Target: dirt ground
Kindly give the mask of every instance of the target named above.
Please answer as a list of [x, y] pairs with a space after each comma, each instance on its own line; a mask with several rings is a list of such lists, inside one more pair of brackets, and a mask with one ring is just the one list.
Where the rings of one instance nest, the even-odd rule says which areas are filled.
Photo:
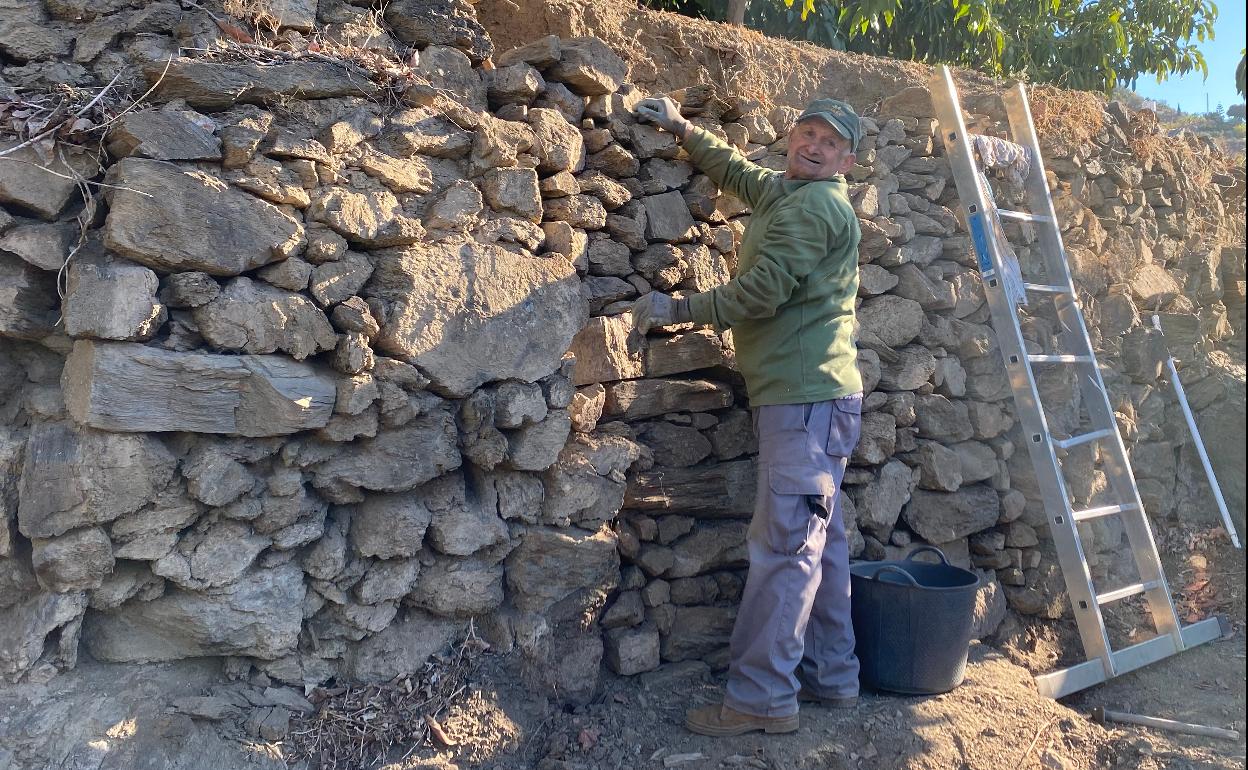
[[[516, 657], [479, 653], [468, 666], [464, 687], [438, 716], [448, 747], [428, 742], [394, 748], [385, 770], [629, 770], [633, 768], [825, 770], [1096, 770], [1110, 768], [1231, 770], [1245, 768], [1245, 711], [1244, 556], [1210, 530], [1185, 530], [1163, 539], [1169, 576], [1181, 607], [1228, 614], [1234, 634], [1058, 702], [1039, 697], [1025, 665], [1069, 659], [1078, 646], [1071, 628], [1063, 624], [1035, 624], [1013, 635], [1002, 649], [975, 643], [963, 686], [934, 698], [867, 693], [852, 712], [805, 705], [797, 734], [713, 739], [689, 734], [681, 724], [685, 709], [720, 699], [724, 675], [701, 663], [672, 664], [633, 679], [604, 676], [602, 691], [588, 706], [561, 709], [522, 684]], [[196, 720], [169, 707], [176, 697], [204, 694], [226, 682], [219, 664], [205, 660], [146, 666], [115, 666], [82, 661], [77, 669], [45, 683], [0, 688], [0, 770], [276, 770], [292, 752], [290, 743], [267, 743], [245, 739], [237, 723]], [[1184, 735], [1122, 725], [1099, 726], [1088, 718], [1093, 706], [1239, 730], [1238, 742]], [[316, 764], [293, 762], [295, 768], [316, 768]]]

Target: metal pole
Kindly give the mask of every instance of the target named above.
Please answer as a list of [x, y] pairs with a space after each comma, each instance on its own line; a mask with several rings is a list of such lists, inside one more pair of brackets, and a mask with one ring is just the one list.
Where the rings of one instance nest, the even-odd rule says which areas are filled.
[[[1192, 434], [1197, 451], [1212, 489], [1228, 534], [1235, 548], [1242, 549], [1237, 533], [1201, 438], [1196, 422], [1185, 395], [1173, 357], [1167, 353], [1167, 365], [1172, 383], [1189, 428]], [[1154, 313], [1152, 320], [1154, 328], [1165, 336], [1158, 316]]]
[[1096, 707], [1092, 711], [1093, 720], [1102, 723], [1110, 721], [1127, 724], [1134, 724], [1174, 732], [1234, 740], [1239, 740], [1239, 735], [1238, 731], [1179, 722], [1172, 720], [1113, 711]]

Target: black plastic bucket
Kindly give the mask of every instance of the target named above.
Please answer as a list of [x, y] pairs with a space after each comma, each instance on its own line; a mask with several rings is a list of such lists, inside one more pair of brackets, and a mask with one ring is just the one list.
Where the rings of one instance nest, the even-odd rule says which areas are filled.
[[[979, 577], [970, 571], [950, 565], [942, 552], [933, 546], [919, 546], [900, 561], [851, 563], [852, 616], [861, 681], [870, 688], [905, 694], [934, 694], [946, 692], [958, 686], [964, 678]], [[915, 561], [913, 557], [928, 550], [940, 556], [941, 564]]]

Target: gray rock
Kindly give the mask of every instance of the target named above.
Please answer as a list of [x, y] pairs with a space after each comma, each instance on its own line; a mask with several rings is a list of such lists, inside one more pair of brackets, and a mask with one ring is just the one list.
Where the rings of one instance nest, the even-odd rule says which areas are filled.
[[736, 607], [677, 607], [671, 629], [661, 640], [661, 657], [665, 662], [699, 659], [727, 647], [736, 615]]
[[189, 115], [182, 111], [148, 109], [127, 114], [108, 131], [108, 152], [115, 158], [137, 157], [166, 161], [218, 161], [222, 159], [221, 140]]
[[462, 50], [477, 64], [493, 55], [493, 44], [489, 36], [477, 20], [473, 6], [464, 0], [397, 0], [386, 7], [385, 17], [399, 40], [421, 48], [428, 46], [448, 46]]
[[238, 104], [271, 104], [287, 98], [313, 100], [347, 96], [372, 96], [377, 89], [361, 72], [329, 63], [308, 61], [267, 64], [222, 63], [193, 58], [175, 58], [167, 67], [164, 61], [154, 62], [144, 67], [144, 74], [150, 85], [160, 81], [153, 95], [154, 101], [165, 102], [181, 99], [196, 109], [219, 110]]
[[517, 608], [526, 612], [542, 612], [576, 594], [598, 591], [604, 596], [619, 583], [619, 558], [613, 534], [605, 528], [593, 534], [582, 531], [531, 528], [524, 532], [520, 543], [506, 559], [506, 580]]
[[[192, 313], [200, 332], [208, 343], [219, 349], [258, 353], [286, 352], [298, 360], [334, 348], [337, 338], [327, 318], [314, 304], [302, 296], [239, 277], [229, 281], [221, 295], [209, 303], [194, 309]], [[328, 263], [333, 267], [340, 263]]]
[[424, 570], [407, 597], [406, 602], [439, 617], [464, 619], [485, 614], [498, 608], [504, 601], [503, 580], [504, 571], [502, 565], [476, 559], [450, 558], [437, 558]]
[[497, 507], [485, 504], [489, 502], [465, 486], [463, 473], [449, 473], [415, 492], [432, 513], [426, 539], [428, 543], [441, 553], [458, 556], [469, 556], [485, 548], [507, 542], [509, 535], [508, 527], [498, 516]]
[[[198, 270], [213, 275], [235, 275], [299, 253], [306, 246], [302, 224], [275, 206], [223, 185], [220, 181], [204, 172], [154, 160], [126, 158], [111, 167], [107, 179], [111, 186], [110, 210], [103, 229], [105, 245], [111, 250], [138, 263], [166, 271]], [[178, 227], [169, 227], [168, 222], [178, 222]]]
[[[43, 159], [33, 147], [26, 147], [4, 156], [8, 159], [0, 165], [0, 202], [32, 213], [46, 220], [53, 220], [79, 191], [74, 180], [76, 175], [91, 179], [96, 177], [100, 169], [99, 163], [87, 152], [71, 150], [50, 160]], [[20, 143], [16, 140], [0, 140], [0, 152], [12, 150]], [[10, 16], [6, 12], [4, 21], [0, 24], [10, 23]]]
[[170, 482], [177, 460], [155, 437], [106, 433], [76, 428], [72, 423], [38, 421], [31, 426], [19, 490], [18, 524], [20, 532], [31, 538], [49, 538], [86, 525], [105, 523], [142, 507]]
[[591, 318], [572, 340], [570, 350], [577, 360], [573, 373], [573, 385], [583, 385], [641, 377], [644, 373], [643, 362], [639, 351], [631, 350], [627, 340], [632, 327], [629, 315]]
[[[18, 601], [4, 609], [5, 622], [0, 625], [0, 678], [13, 681], [35, 666], [45, 654], [54, 660], [59, 657], [61, 663], [71, 666], [75, 663], [80, 622], [87, 607], [87, 595], [82, 592], [52, 593], [40, 591], [32, 585]], [[56, 646], [54, 640], [59, 637], [63, 642]], [[67, 645], [72, 645], [72, 650], [63, 649]]]
[[416, 365], [431, 378], [434, 388], [447, 395], [464, 396], [488, 380], [503, 379], [536, 380], [554, 370], [586, 316], [575, 271], [563, 260], [523, 258], [497, 247], [461, 242], [422, 244], [383, 254], [365, 292], [385, 302], [390, 310], [376, 343], [379, 349]]
[[495, 391], [494, 423], [498, 428], [511, 429], [542, 422], [548, 410], [544, 393], [540, 385], [510, 381], [502, 384]]
[[705, 522], [687, 536], [677, 541], [671, 548], [673, 560], [671, 566], [661, 574], [667, 578], [680, 578], [703, 574], [722, 569], [732, 569], [744, 567], [748, 560], [746, 541], [748, 522], [743, 521]]
[[892, 456], [896, 447], [897, 424], [895, 416], [884, 412], [876, 411], [863, 414], [860, 438], [852, 453], [851, 460], [855, 465], [880, 465]]
[[552, 411], [539, 423], [522, 427], [508, 435], [508, 445], [507, 466], [515, 470], [541, 471], [553, 465], [567, 440], [571, 429], [570, 419], [565, 410]]
[[645, 231], [646, 237], [653, 241], [678, 242], [688, 240], [690, 230], [695, 223], [679, 192], [669, 192], [659, 195], [647, 196], [641, 199], [646, 211], [647, 221]]
[[964, 481], [961, 472], [961, 460], [959, 454], [935, 441], [920, 441], [916, 451], [907, 453], [902, 459], [916, 468], [921, 472], [916, 486], [921, 489], [952, 492], [958, 490]]
[[997, 522], [1001, 510], [997, 493], [989, 487], [972, 485], [953, 492], [936, 492], [919, 489], [915, 490], [902, 515], [911, 530], [929, 542], [944, 543], [969, 535], [992, 526]]
[[279, 262], [271, 264], [257, 271], [257, 277], [274, 286], [279, 288], [297, 292], [307, 289], [313, 270], [312, 264], [297, 257], [291, 257]]
[[15, 257], [0, 253], [0, 337], [37, 340], [52, 333], [59, 303], [53, 276]]
[[155, 298], [159, 283], [156, 274], [147, 268], [121, 260], [76, 260], [70, 265], [64, 309], [65, 332], [74, 337], [89, 337], [127, 341], [146, 340], [154, 336], [167, 317], [167, 311]]
[[970, 424], [966, 402], [947, 398], [939, 394], [921, 395], [916, 396], [916, 425], [919, 437], [928, 438], [947, 443], [955, 443], [973, 437], [973, 429]]
[[92, 654], [99, 660], [114, 662], [154, 662], [209, 655], [235, 655], [274, 659], [294, 650], [302, 624], [302, 606], [305, 590], [298, 565], [288, 564], [269, 570], [253, 570], [236, 582], [224, 587], [201, 592], [170, 590], [161, 597], [147, 602], [130, 602], [110, 611], [90, 614], [84, 625], [83, 638]]
[[923, 308], [918, 302], [893, 295], [883, 295], [865, 300], [857, 314], [858, 322], [862, 328], [875, 334], [885, 345], [894, 348], [907, 344], [920, 334], [924, 318]]
[[630, 420], [652, 417], [675, 411], [707, 411], [732, 406], [733, 400], [732, 389], [723, 383], [706, 380], [653, 379], [649, 380], [635, 380], [613, 383], [607, 386], [607, 400], [603, 414], [609, 417], [619, 417]]
[[425, 236], [424, 228], [418, 220], [407, 216], [395, 195], [387, 189], [359, 191], [338, 187], [322, 189], [312, 200], [306, 212], [307, 220], [323, 223], [351, 242], [369, 249], [390, 247], [415, 243]]
[[999, 471], [999, 464], [996, 453], [992, 448], [986, 444], [976, 441], [966, 441], [952, 445], [951, 449], [957, 454], [960, 464], [963, 483], [973, 483], [990, 479]]
[[421, 560], [414, 558], [376, 561], [368, 570], [354, 588], [354, 594], [359, 601], [365, 604], [376, 604], [400, 599], [409, 592], [415, 583], [421, 571]]
[[524, 168], [504, 168], [487, 171], [482, 181], [482, 189], [486, 202], [496, 211], [514, 214], [531, 222], [540, 222], [542, 218], [542, 204], [536, 170]]
[[45, 590], [58, 593], [98, 588], [113, 568], [114, 562], [111, 543], [106, 533], [97, 526], [75, 530], [51, 539], [33, 538], [31, 557], [33, 568], [40, 584]]
[[160, 300], [171, 308], [193, 308], [209, 303], [220, 294], [220, 285], [210, 276], [201, 272], [192, 271], [172, 274], [165, 278], [164, 285], [159, 296]]
[[172, 352], [130, 343], [97, 343], [79, 339], [67, 361], [61, 382], [68, 412], [80, 423], [111, 431], [182, 431], [256, 436], [281, 435], [326, 425], [334, 403], [334, 379], [314, 367], [277, 356], [224, 356]]
[[247, 468], [221, 449], [209, 445], [194, 453], [183, 462], [182, 473], [188, 481], [188, 491], [191, 496], [212, 507], [219, 507], [229, 504], [251, 490], [256, 485], [256, 478]]
[[686, 467], [696, 464], [711, 454], [712, 448], [711, 441], [695, 428], [675, 425], [664, 421], [658, 421], [647, 425], [640, 433], [639, 437], [643, 443], [651, 449], [656, 464], [668, 467]]
[[349, 648], [344, 661], [343, 675], [354, 681], [378, 683], [387, 682], [400, 675], [406, 675], [419, 670], [432, 654], [441, 652], [450, 645], [459, 632], [459, 622], [437, 619], [423, 612], [413, 611], [378, 633]]
[[608, 667], [618, 675], [629, 676], [657, 669], [660, 664], [660, 638], [657, 629], [650, 627], [612, 629], [605, 637], [605, 656]]
[[67, 222], [49, 223], [34, 221], [28, 221], [10, 228], [0, 238], [0, 251], [8, 252], [43, 270], [54, 271], [60, 270], [69, 256], [71, 249], [80, 237], [80, 230], [75, 224]]
[[911, 469], [898, 460], [889, 460], [872, 480], [860, 487], [852, 487], [849, 492], [853, 498], [859, 527], [882, 540], [887, 539], [904, 507], [910, 499], [915, 484]]
[[330, 487], [341, 484], [382, 492], [397, 492], [409, 490], [459, 466], [461, 461], [457, 446], [457, 437], [453, 419], [445, 411], [437, 411], [418, 418], [400, 429], [382, 432], [375, 438], [356, 442], [354, 451], [334, 457], [315, 467], [316, 486]]
[[566, 83], [571, 90], [583, 96], [610, 94], [618, 90], [628, 72], [627, 64], [597, 37], [575, 37], [561, 40], [560, 61], [545, 71], [548, 78]]
[[365, 254], [348, 250], [339, 260], [318, 265], [311, 273], [310, 282], [310, 293], [321, 307], [326, 308], [343, 301], [357, 294], [371, 276], [374, 270], [372, 260]]

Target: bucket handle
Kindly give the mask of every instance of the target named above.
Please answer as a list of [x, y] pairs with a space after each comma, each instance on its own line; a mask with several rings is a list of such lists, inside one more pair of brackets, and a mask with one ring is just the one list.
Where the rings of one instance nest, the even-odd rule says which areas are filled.
[[944, 566], [950, 566], [945, 554], [937, 547], [930, 545], [921, 545], [914, 548], [904, 559], [905, 562], [915, 561], [915, 556], [924, 552], [932, 552], [936, 554]]
[[914, 587], [920, 587], [915, 578], [903, 569], [895, 565], [887, 564], [880, 567], [871, 575], [871, 579], [877, 580], [880, 574], [886, 572], [895, 573], [902, 576]]

